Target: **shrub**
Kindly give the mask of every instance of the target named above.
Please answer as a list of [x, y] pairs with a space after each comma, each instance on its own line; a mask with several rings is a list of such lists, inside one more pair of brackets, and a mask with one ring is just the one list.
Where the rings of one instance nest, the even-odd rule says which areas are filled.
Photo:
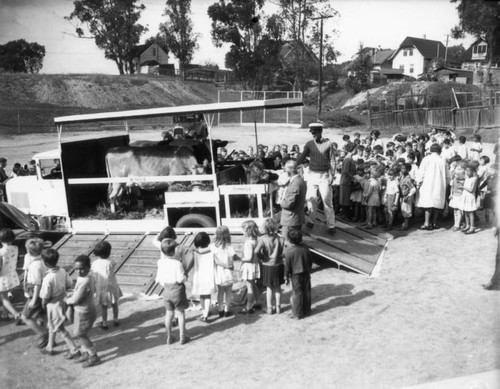
[[342, 111], [328, 111], [321, 114], [321, 119], [326, 127], [330, 127], [341, 128], [360, 125], [365, 124], [357, 119]]

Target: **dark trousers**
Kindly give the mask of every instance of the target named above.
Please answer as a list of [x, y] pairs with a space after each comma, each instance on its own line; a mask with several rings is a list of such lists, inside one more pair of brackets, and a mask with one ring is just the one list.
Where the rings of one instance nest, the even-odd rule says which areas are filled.
[[298, 318], [301, 318], [311, 312], [311, 281], [309, 273], [300, 273], [298, 274], [293, 274], [291, 278], [292, 286], [291, 304], [293, 315]]
[[498, 288], [500, 288], [500, 232], [497, 236], [497, 247], [495, 259], [495, 268], [494, 273], [491, 279], [491, 284]]

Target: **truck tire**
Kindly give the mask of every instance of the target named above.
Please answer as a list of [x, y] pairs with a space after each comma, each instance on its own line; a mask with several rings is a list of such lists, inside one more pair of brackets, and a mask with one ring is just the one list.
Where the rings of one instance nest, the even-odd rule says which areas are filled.
[[215, 221], [209, 216], [202, 214], [187, 214], [180, 218], [175, 226], [178, 228], [208, 228], [216, 227]]

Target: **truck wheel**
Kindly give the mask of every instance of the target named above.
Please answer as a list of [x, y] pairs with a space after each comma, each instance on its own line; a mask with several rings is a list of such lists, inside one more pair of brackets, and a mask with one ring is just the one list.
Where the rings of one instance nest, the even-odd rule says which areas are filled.
[[202, 214], [188, 214], [180, 218], [176, 225], [177, 228], [207, 228], [216, 227], [215, 221], [209, 216]]

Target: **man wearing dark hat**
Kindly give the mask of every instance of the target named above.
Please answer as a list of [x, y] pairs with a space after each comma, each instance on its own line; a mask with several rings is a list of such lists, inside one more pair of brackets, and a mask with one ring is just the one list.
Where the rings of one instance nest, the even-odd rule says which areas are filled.
[[312, 228], [316, 217], [318, 197], [318, 190], [323, 201], [327, 225], [329, 233], [335, 233], [335, 215], [332, 200], [332, 190], [331, 186], [335, 173], [336, 165], [334, 152], [331, 141], [322, 137], [323, 123], [310, 123], [309, 127], [313, 140], [308, 141], [305, 145], [302, 152], [297, 159], [298, 166], [304, 161], [306, 157], [309, 157], [309, 171], [307, 175], [307, 188], [306, 201], [310, 212], [306, 226], [308, 228]]

